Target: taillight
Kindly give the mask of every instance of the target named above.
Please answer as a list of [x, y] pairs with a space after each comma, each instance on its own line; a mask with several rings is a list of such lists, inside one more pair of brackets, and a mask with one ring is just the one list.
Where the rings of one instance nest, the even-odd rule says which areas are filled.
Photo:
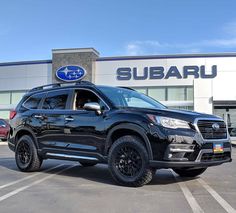
[[10, 111], [10, 120], [11, 120], [16, 116], [17, 112], [15, 110], [11, 110], [13, 111]]

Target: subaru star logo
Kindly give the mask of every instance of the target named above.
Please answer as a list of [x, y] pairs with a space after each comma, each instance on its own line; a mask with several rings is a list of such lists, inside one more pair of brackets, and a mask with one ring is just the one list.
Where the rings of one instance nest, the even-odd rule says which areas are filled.
[[220, 127], [218, 123], [216, 123], [212, 124], [213, 131], [214, 130], [216, 131], [219, 130]]
[[83, 68], [79, 66], [75, 65], [68, 65], [66, 66], [60, 67], [56, 72], [56, 74], [57, 78], [63, 81], [68, 82], [73, 82], [78, 81], [85, 77], [86, 75], [86, 70]]

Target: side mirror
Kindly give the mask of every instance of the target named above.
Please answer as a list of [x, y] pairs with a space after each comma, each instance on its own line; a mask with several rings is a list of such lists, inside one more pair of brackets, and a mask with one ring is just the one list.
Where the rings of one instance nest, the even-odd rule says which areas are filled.
[[7, 125], [4, 124], [0, 125], [0, 127], [5, 128], [6, 126]]
[[100, 115], [102, 113], [101, 110], [101, 106], [96, 102], [92, 102], [88, 103], [85, 103], [83, 107], [85, 110], [95, 111]]

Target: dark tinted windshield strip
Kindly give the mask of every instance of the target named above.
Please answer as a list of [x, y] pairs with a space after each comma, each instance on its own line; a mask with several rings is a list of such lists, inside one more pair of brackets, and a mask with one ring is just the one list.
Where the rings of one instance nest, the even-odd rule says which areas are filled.
[[152, 98], [136, 91], [128, 89], [117, 87], [102, 86], [98, 86], [98, 88], [106, 97], [112, 104], [114, 106], [117, 108], [126, 107], [146, 108], [151, 109], [155, 108], [162, 109], [166, 108], [164, 105]]

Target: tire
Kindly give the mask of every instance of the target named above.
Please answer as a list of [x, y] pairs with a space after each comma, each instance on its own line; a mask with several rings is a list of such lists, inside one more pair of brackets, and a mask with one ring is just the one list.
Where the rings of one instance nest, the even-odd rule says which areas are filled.
[[98, 163], [87, 161], [79, 161], [80, 164], [84, 167], [89, 167], [94, 166]]
[[153, 177], [157, 174], [156, 173], [157, 169], [155, 168], [151, 168], [152, 173]]
[[152, 180], [153, 174], [153, 170], [149, 166], [149, 159], [147, 151], [139, 137], [129, 135], [121, 137], [114, 142], [109, 152], [108, 159], [108, 164], [110, 172], [114, 180], [120, 185], [136, 187], [140, 187], [148, 183]]
[[24, 172], [31, 172], [36, 171], [40, 169], [42, 163], [42, 159], [39, 156], [37, 152], [37, 150], [33, 141], [31, 137], [27, 135], [23, 135], [19, 140], [16, 147], [15, 154], [15, 158], [18, 169]]
[[208, 168], [202, 168], [198, 169], [188, 169], [190, 170], [182, 169], [173, 169], [175, 173], [177, 173], [179, 176], [184, 177], [195, 177], [200, 175]]
[[4, 142], [6, 142], [8, 140], [6, 139], [0, 139]]

